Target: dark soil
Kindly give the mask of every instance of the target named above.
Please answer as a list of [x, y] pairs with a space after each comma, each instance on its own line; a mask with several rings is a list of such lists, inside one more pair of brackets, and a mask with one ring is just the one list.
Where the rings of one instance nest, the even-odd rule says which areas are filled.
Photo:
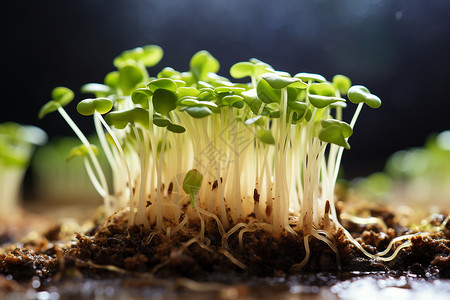
[[[235, 264], [221, 251], [222, 239], [211, 221], [206, 236], [210, 242], [208, 250], [194, 242], [186, 248], [184, 244], [191, 238], [180, 232], [170, 239], [164, 234], [155, 234], [141, 227], [127, 228], [121, 221], [106, 225], [93, 227], [90, 232], [83, 234], [76, 234], [76, 241], [62, 241], [58, 226], [54, 226], [33, 241], [17, 246], [0, 255], [0, 290], [9, 291], [17, 288], [16, 282], [27, 282], [38, 279], [43, 285], [63, 279], [90, 278], [125, 278], [138, 278], [145, 283], [148, 275], [152, 279], [181, 278], [193, 279], [197, 281], [231, 283], [237, 278], [299, 276], [327, 272], [331, 274], [348, 274], [356, 272], [366, 273], [381, 272], [400, 275], [407, 274], [425, 278], [450, 278], [450, 228], [426, 235], [417, 235], [411, 239], [412, 246], [404, 249], [391, 262], [383, 262], [367, 258], [352, 244], [346, 239], [341, 229], [334, 236], [340, 259], [340, 267], [334, 252], [324, 243], [314, 238], [310, 238], [311, 258], [301, 273], [293, 274], [290, 270], [291, 266], [302, 261], [305, 255], [302, 235], [286, 234], [276, 237], [262, 230], [247, 232], [243, 235], [243, 248], [239, 247], [238, 232], [229, 237], [227, 251], [248, 268], [244, 270]], [[363, 226], [342, 221], [344, 225], [366, 250], [372, 253], [384, 250], [393, 238], [408, 233], [408, 229], [397, 225], [392, 213], [384, 211], [379, 214], [389, 226], [388, 232], [382, 232], [377, 226], [369, 225]], [[444, 220], [443, 216], [437, 216], [433, 225], [437, 226]], [[321, 283], [311, 279], [315, 285], [327, 284], [327, 278]], [[2, 237], [3, 241], [16, 239]], [[141, 281], [134, 279], [134, 285]]]

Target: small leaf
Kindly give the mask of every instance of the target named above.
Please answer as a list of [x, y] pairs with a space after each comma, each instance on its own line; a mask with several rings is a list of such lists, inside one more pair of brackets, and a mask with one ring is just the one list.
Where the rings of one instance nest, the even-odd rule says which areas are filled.
[[199, 107], [196, 106], [192, 107], [185, 107], [179, 111], [185, 111], [191, 116], [195, 118], [201, 118], [206, 117], [212, 114], [212, 112], [209, 108], [205, 107]]
[[239, 62], [235, 64], [230, 68], [230, 75], [234, 78], [238, 79], [253, 75], [254, 69], [255, 64], [248, 62]]
[[153, 101], [152, 101], [155, 111], [163, 115], [168, 115], [170, 111], [174, 110], [177, 106], [176, 104], [178, 100], [177, 95], [173, 92], [169, 90], [163, 89], [158, 89], [154, 91], [153, 97]]
[[302, 80], [298, 78], [286, 77], [282, 76], [272, 73], [264, 73], [266, 74], [262, 74], [262, 78], [274, 89], [281, 89], [286, 87], [290, 84], [292, 87], [301, 88], [306, 88], [306, 84], [302, 82]]
[[55, 111], [60, 107], [61, 107], [61, 105], [55, 101], [49, 101], [41, 107], [41, 108], [38, 115], [39, 119], [41, 119], [46, 116], [46, 115]]
[[131, 96], [132, 101], [134, 104], [138, 104], [142, 107], [146, 109], [150, 108], [149, 107], [149, 103], [153, 94], [148, 88], [140, 88], [135, 90], [134, 90]]
[[192, 169], [187, 172], [183, 181], [182, 187], [185, 193], [192, 195], [196, 195], [198, 193], [202, 183], [203, 179], [203, 175], [196, 169]]
[[266, 130], [260, 129], [261, 130], [257, 130], [256, 135], [257, 133], [257, 138], [262, 142], [266, 144], [270, 144], [271, 145], [275, 144], [275, 140], [271, 131], [270, 130]]
[[176, 124], [170, 123], [167, 127], [168, 130], [175, 133], [182, 133], [186, 131], [186, 130], [183, 126]]
[[341, 94], [342, 95], [346, 95], [348, 91], [351, 86], [351, 80], [347, 77], [343, 75], [338, 74], [334, 76], [332, 80], [334, 86], [338, 89]]
[[323, 76], [318, 74], [308, 73], [302, 72], [304, 73], [299, 73], [294, 76], [294, 78], [298, 78], [300, 79], [304, 82], [324, 82], [327, 80]]
[[262, 79], [258, 82], [256, 92], [257, 90], [257, 95], [259, 99], [266, 103], [278, 102], [279, 103], [280, 102], [281, 94], [281, 90], [272, 88], [269, 84], [265, 79]]
[[219, 86], [214, 89], [214, 93], [217, 94], [237, 94], [245, 91], [246, 89], [241, 87], [229, 86]]
[[323, 141], [328, 143], [332, 143], [350, 150], [350, 146], [347, 139], [352, 135], [353, 131], [349, 124], [338, 120], [329, 119], [321, 122], [322, 128], [319, 134], [319, 139]]
[[155, 92], [155, 90], [159, 89], [163, 89], [175, 92], [177, 91], [177, 85], [175, 81], [171, 79], [167, 78], [159, 78], [161, 79], [156, 79], [149, 82], [148, 87], [149, 88], [151, 92]]
[[58, 103], [63, 107], [70, 103], [74, 98], [74, 94], [73, 91], [65, 87], [57, 87], [52, 90], [52, 100]]
[[141, 55], [139, 56], [138, 61], [142, 63], [147, 67], [151, 67], [159, 63], [163, 56], [163, 52], [162, 48], [156, 45], [148, 45], [142, 47], [143, 50]]
[[[89, 155], [89, 154], [88, 150], [86, 146], [82, 144], [71, 149], [66, 160], [67, 163], [76, 157], [81, 157]], [[96, 156], [98, 153], [98, 149], [95, 145], [91, 144], [90, 147]]]
[[97, 97], [105, 97], [111, 94], [112, 92], [112, 88], [107, 85], [103, 84], [95, 83], [90, 83], [83, 85], [80, 92], [88, 94], [89, 93], [93, 94]]
[[159, 115], [155, 114], [153, 116], [153, 124], [159, 127], [166, 127], [170, 125], [171, 124], [170, 120], [164, 118]]
[[112, 89], [118, 89], [119, 87], [119, 78], [120, 76], [118, 71], [115, 71], [108, 73], [105, 77], [104, 81], [105, 85], [106, 85]]
[[338, 102], [345, 102], [345, 99], [337, 97], [331, 97], [318, 95], [310, 94], [309, 96], [309, 100], [312, 105], [318, 108], [323, 108], [333, 103]]
[[375, 95], [371, 94], [369, 90], [364, 86], [360, 85], [356, 85], [351, 87], [348, 91], [348, 96], [349, 100], [353, 103], [358, 104], [363, 102], [372, 108], [377, 108], [381, 106], [381, 102], [380, 98]]
[[127, 64], [120, 67], [119, 72], [118, 84], [124, 95], [128, 96], [129, 95], [130, 95], [137, 85], [143, 81], [145, 76], [143, 72], [138, 66], [131, 64]]
[[157, 74], [157, 78], [164, 78], [177, 79], [181, 79], [181, 77], [180, 72], [179, 72], [175, 70], [171, 67], [165, 67]]
[[191, 58], [190, 63], [190, 70], [196, 80], [197, 81], [204, 80], [207, 76], [208, 73], [215, 73], [219, 70], [220, 66], [218, 61], [206, 50], [203, 50], [198, 52]]
[[197, 97], [201, 92], [194, 87], [179, 87], [177, 90], [178, 97], [181, 99], [182, 98], [186, 96], [188, 96]]
[[131, 109], [119, 111], [114, 111], [110, 112], [105, 116], [105, 120], [110, 126], [114, 126], [118, 129], [122, 129], [126, 127], [130, 123], [137, 123], [148, 129], [149, 124], [149, 114], [148, 110], [138, 107], [136, 107]]
[[243, 97], [242, 97], [238, 95], [227, 95], [221, 99], [221, 104], [225, 105], [226, 106], [231, 106], [235, 103], [243, 100]]
[[148, 45], [143, 47], [139, 47], [122, 52], [119, 56], [115, 58], [113, 64], [119, 68], [130, 61], [138, 62], [142, 64], [147, 67], [151, 67], [157, 64], [161, 59], [163, 55], [163, 49], [156, 45]]
[[323, 83], [314, 83], [310, 84], [309, 89], [309, 93], [317, 95], [334, 97], [335, 95], [335, 90], [334, 86], [329, 83], [325, 82], [321, 82]]
[[113, 105], [113, 101], [108, 98], [97, 98], [93, 99], [85, 99], [79, 102], [77, 106], [77, 111], [81, 114], [87, 116], [91, 115], [95, 113], [95, 111], [99, 112], [100, 114], [104, 114], [108, 112], [112, 109]]
[[307, 105], [305, 102], [295, 101], [289, 101], [287, 104], [290, 109], [298, 114], [298, 116], [303, 116], [305, 113], [307, 109]]

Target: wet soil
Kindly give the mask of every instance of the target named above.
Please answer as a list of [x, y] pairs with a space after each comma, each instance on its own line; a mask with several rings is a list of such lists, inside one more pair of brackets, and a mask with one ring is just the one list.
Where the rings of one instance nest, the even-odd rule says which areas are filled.
[[[424, 235], [418, 234], [410, 239], [412, 245], [401, 250], [392, 261], [384, 262], [368, 258], [346, 239], [341, 229], [333, 236], [339, 253], [340, 263], [328, 245], [314, 238], [310, 238], [311, 255], [310, 260], [301, 272], [291, 272], [292, 265], [301, 262], [306, 254], [302, 235], [285, 234], [275, 237], [261, 229], [243, 233], [243, 247], [239, 245], [238, 231], [228, 238], [227, 254], [223, 250], [221, 236], [211, 221], [205, 235], [208, 245], [197, 243], [186, 244], [193, 236], [180, 232], [170, 238], [165, 234], [157, 234], [138, 226], [129, 228], [121, 222], [94, 224], [85, 234], [77, 233], [71, 240], [58, 224], [54, 224], [32, 239], [20, 242], [20, 236], [11, 236], [11, 231], [0, 236], [3, 242], [0, 246], [0, 293], [29, 293], [30, 289], [36, 293], [53, 291], [59, 295], [81, 295], [84, 291], [90, 295], [95, 295], [94, 291], [101, 291], [107, 296], [113, 286], [113, 296], [124, 289], [140, 294], [150, 288], [152, 292], [173, 291], [193, 291], [229, 293], [238, 295], [263, 292], [265, 296], [274, 292], [290, 292], [295, 291], [308, 294], [320, 295], [324, 289], [332, 294], [331, 287], [344, 287], [344, 283], [352, 284], [356, 278], [371, 278], [373, 284], [378, 284], [378, 280], [406, 280], [405, 288], [414, 286], [407, 281], [416, 278], [426, 280], [429, 284], [441, 280], [450, 285], [450, 253], [450, 227]], [[381, 210], [370, 212], [384, 220], [388, 227], [385, 231], [375, 225], [359, 225], [344, 220], [340, 220], [353, 236], [368, 252], [373, 253], [384, 250], [392, 239], [398, 236], [411, 233], [408, 228], [398, 225], [392, 212]], [[445, 219], [441, 214], [432, 219], [434, 229]], [[228, 255], [245, 265], [245, 269], [233, 262]]]

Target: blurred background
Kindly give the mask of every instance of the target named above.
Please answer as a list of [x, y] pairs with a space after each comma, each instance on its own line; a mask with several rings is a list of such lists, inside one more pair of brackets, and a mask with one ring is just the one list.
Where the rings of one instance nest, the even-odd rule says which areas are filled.
[[[305, 0], [299, 1], [277, 0], [169, 0], [49, 0], [45, 1], [14, 1], [8, 9], [2, 9], [2, 107], [0, 111], [0, 122], [11, 121], [36, 125], [45, 130], [51, 138], [73, 134], [59, 115], [53, 114], [40, 121], [37, 117], [40, 107], [49, 100], [52, 87], [62, 85], [77, 91], [77, 101], [85, 97], [78, 92], [83, 83], [102, 82], [106, 73], [113, 70], [112, 59], [124, 50], [148, 44], [158, 44], [166, 51], [163, 60], [149, 72], [154, 75], [166, 65], [185, 72], [189, 67], [189, 59], [196, 52], [203, 49], [210, 51], [221, 63], [220, 75], [229, 77], [228, 69], [235, 63], [254, 57], [267, 62], [277, 69], [295, 74], [299, 72], [319, 73], [330, 79], [337, 73], [348, 75], [355, 84], [363, 84], [383, 100], [382, 108], [375, 110], [364, 107], [350, 141], [353, 148], [345, 153], [343, 163], [346, 177], [364, 176], [383, 169], [387, 157], [397, 150], [423, 145], [428, 134], [450, 129], [450, 98], [449, 94], [450, 70], [450, 1], [432, 0]], [[66, 109], [86, 133], [93, 130], [92, 119], [78, 116], [75, 101]], [[346, 113], [348, 122], [355, 107], [350, 105]]]

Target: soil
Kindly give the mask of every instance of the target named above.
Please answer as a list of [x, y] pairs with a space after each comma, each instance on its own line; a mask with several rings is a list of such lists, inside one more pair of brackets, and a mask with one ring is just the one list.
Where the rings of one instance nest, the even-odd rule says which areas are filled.
[[[251, 287], [254, 295], [268, 286], [275, 281], [284, 281], [283, 290], [289, 290], [289, 280], [299, 281], [303, 292], [309, 288], [335, 285], [362, 276], [390, 278], [423, 278], [429, 280], [450, 279], [450, 222], [441, 230], [424, 235], [417, 234], [411, 240], [411, 246], [401, 250], [391, 262], [384, 262], [367, 258], [345, 237], [341, 229], [333, 236], [339, 252], [340, 265], [329, 246], [314, 238], [310, 238], [311, 255], [310, 260], [301, 272], [291, 272], [291, 266], [302, 261], [305, 255], [302, 235], [285, 234], [275, 237], [261, 229], [247, 232], [243, 235], [243, 247], [239, 246], [238, 231], [229, 237], [227, 251], [237, 260], [245, 265], [246, 269], [240, 267], [222, 251], [222, 240], [213, 221], [209, 222], [205, 236], [211, 242], [207, 247], [199, 243], [184, 244], [194, 236], [180, 232], [170, 238], [163, 234], [157, 234], [138, 226], [128, 228], [119, 218], [114, 222], [91, 225], [91, 229], [83, 234], [77, 233], [72, 240], [59, 224], [53, 224], [24, 242], [20, 235], [26, 231], [19, 228], [13, 232], [19, 236], [13, 236], [9, 227], [0, 227], [0, 293], [29, 292], [30, 288], [37, 293], [42, 290], [50, 294], [53, 287], [60, 287], [59, 293], [73, 293], [76, 286], [80, 294], [85, 287], [84, 282], [90, 282], [90, 290], [99, 289], [106, 293], [105, 288], [113, 286], [117, 297], [117, 287], [139, 289], [150, 286], [170, 290], [177, 290], [228, 291], [223, 285], [231, 286], [238, 295], [248, 293]], [[374, 253], [384, 250], [394, 237], [412, 233], [409, 229], [398, 224], [393, 213], [385, 209], [376, 208], [369, 211], [372, 215], [382, 218], [389, 229], [383, 232], [377, 225], [361, 225], [341, 220], [344, 226], [368, 252]], [[435, 215], [430, 222], [430, 226], [438, 227], [444, 220], [444, 215]], [[39, 218], [28, 218], [28, 223], [39, 222]], [[190, 227], [197, 229], [198, 224], [192, 223]], [[30, 224], [25, 224], [23, 228], [29, 228]]]

